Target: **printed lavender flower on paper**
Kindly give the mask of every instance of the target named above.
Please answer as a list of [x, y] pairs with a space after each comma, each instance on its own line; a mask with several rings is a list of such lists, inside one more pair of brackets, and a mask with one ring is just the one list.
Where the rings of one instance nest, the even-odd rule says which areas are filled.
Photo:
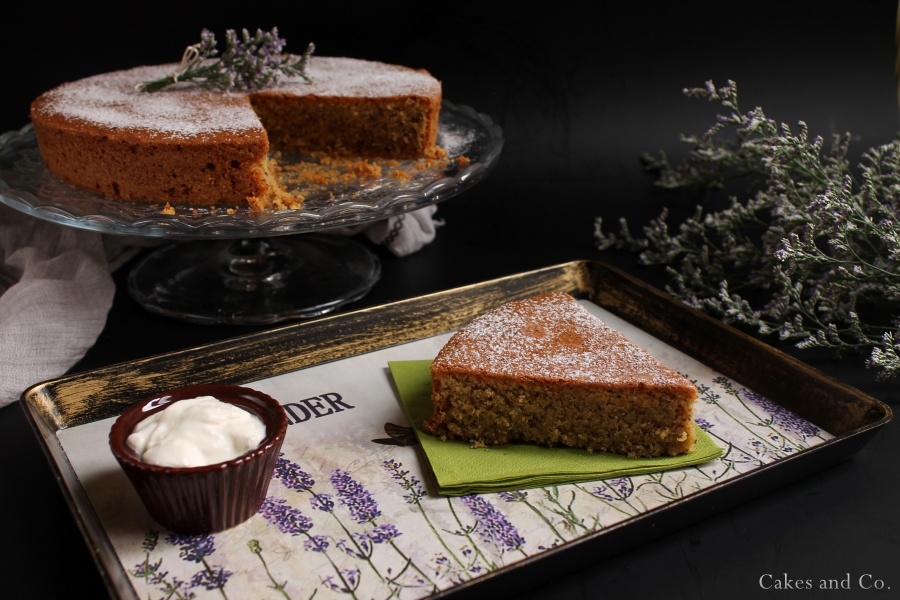
[[154, 551], [158, 544], [159, 536], [159, 532], [155, 530], [149, 530], [145, 535], [142, 544], [142, 548], [145, 552], [149, 553]]
[[221, 566], [215, 566], [197, 572], [191, 579], [190, 587], [202, 587], [208, 590], [220, 590], [224, 588], [228, 580], [233, 574], [232, 572], [227, 570]]
[[203, 568], [194, 574], [190, 581], [189, 588], [202, 587], [208, 590], [219, 590], [224, 596], [224, 587], [233, 573], [222, 566], [209, 564], [207, 558], [215, 552], [214, 535], [195, 535], [173, 534], [165, 538], [169, 543], [179, 548], [179, 556], [183, 561], [202, 564]]
[[214, 543], [214, 537], [210, 535], [171, 534], [165, 540], [174, 546], [179, 547], [179, 555], [181, 559], [190, 562], [200, 563], [208, 556], [215, 552]]
[[310, 504], [313, 509], [324, 512], [332, 512], [335, 506], [333, 498], [330, 494], [317, 494], [310, 498]]
[[319, 535], [312, 535], [304, 543], [304, 547], [307, 551], [320, 552], [324, 552], [329, 546], [329, 540], [327, 536]]
[[397, 538], [401, 535], [401, 533], [394, 524], [382, 524], [374, 527], [365, 534], [373, 543], [378, 544], [385, 543]]
[[336, 544], [339, 549], [349, 556], [357, 559], [370, 560], [374, 547], [369, 538], [363, 534], [352, 534], [352, 543], [346, 539], [339, 539]]
[[785, 408], [763, 396], [746, 388], [742, 388], [740, 391], [746, 399], [766, 411], [772, 417], [772, 422], [783, 429], [794, 433], [800, 436], [804, 439], [818, 435], [820, 431], [819, 428]]
[[[514, 491], [506, 491], [497, 493], [499, 498], [508, 503], [517, 503], [525, 506], [551, 530], [554, 536], [551, 546], [554, 546], [565, 541], [567, 537], [557, 528], [557, 524], [554, 521], [547, 513], [536, 506], [530, 501], [528, 492], [523, 490], [516, 490]], [[565, 514], [566, 511], [559, 511], [552, 508], [549, 513], [563, 516], [564, 520], [564, 527], [567, 528], [570, 520], [574, 515]], [[539, 545], [539, 549], [545, 549], [545, 545]]]
[[630, 497], [634, 491], [634, 485], [631, 477], [621, 477], [604, 481], [600, 486], [593, 487], [593, 494], [605, 500], [610, 501], [621, 500]]
[[315, 484], [315, 480], [309, 473], [305, 471], [296, 463], [287, 459], [282, 452], [276, 462], [276, 466], [274, 472], [274, 477], [280, 480], [283, 485], [288, 488], [300, 492], [311, 491]]
[[707, 404], [716, 405], [721, 398], [720, 395], [716, 393], [712, 387], [696, 380], [691, 380], [692, 382], [698, 390], [698, 396], [700, 400]]
[[312, 520], [304, 515], [299, 509], [294, 508], [287, 504], [286, 500], [267, 497], [264, 500], [258, 512], [269, 523], [276, 526], [281, 532], [292, 536], [296, 536], [305, 534], [312, 528], [313, 524]]
[[360, 571], [357, 569], [342, 569], [338, 576], [339, 580], [336, 580], [334, 576], [329, 576], [324, 578], [323, 583], [330, 589], [335, 592], [346, 594], [353, 594], [359, 586], [360, 580]]
[[715, 426], [706, 419], [701, 417], [696, 417], [695, 421], [700, 428], [704, 431], [708, 431]]
[[311, 494], [310, 505], [315, 510], [331, 513], [334, 509], [335, 505], [332, 494], [321, 494], [314, 491], [315, 480], [313, 476], [304, 470], [296, 463], [284, 457], [283, 452], [277, 460], [273, 478], [280, 480], [285, 487], [300, 493], [307, 492]]
[[528, 495], [527, 491], [519, 490], [511, 491], [499, 492], [498, 496], [505, 501], [510, 503], [515, 502], [523, 502], [527, 501]]
[[461, 548], [451, 548], [439, 529], [432, 521], [421, 501], [427, 496], [427, 492], [419, 479], [410, 473], [398, 460], [389, 459], [382, 462], [382, 466], [406, 493], [403, 497], [407, 504], [415, 506], [428, 528], [432, 533], [437, 541], [444, 549], [445, 555], [436, 554], [432, 559], [435, 575], [446, 577], [457, 583], [470, 579], [472, 575], [480, 572], [483, 568], [471, 558], [472, 550], [468, 545]]
[[337, 469], [330, 474], [330, 481], [336, 491], [339, 501], [348, 508], [354, 520], [359, 523], [366, 523], [371, 522], [382, 514], [377, 504], [371, 494], [358, 482], [351, 477], [347, 472]]
[[475, 532], [485, 541], [493, 544], [502, 550], [520, 550], [526, 541], [519, 533], [515, 526], [495, 507], [483, 497], [479, 495], [466, 495], [461, 497], [461, 501], [469, 510], [476, 519]]
[[404, 500], [409, 504], [416, 504], [427, 495], [427, 494], [420, 480], [416, 477], [411, 475], [409, 471], [402, 468], [402, 464], [395, 460], [392, 459], [383, 461], [383, 467], [390, 473], [392, 478], [400, 484], [402, 488], [408, 492], [404, 496]]
[[263, 555], [263, 548], [259, 541], [255, 539], [251, 539], [247, 544], [250, 552], [258, 558], [266, 575], [270, 582], [270, 588], [278, 592], [288, 600], [291, 599], [286, 590], [289, 581], [282, 579], [276, 579]]
[[149, 530], [145, 535], [141, 547], [146, 554], [144, 561], [138, 564], [130, 571], [131, 575], [139, 579], [144, 579], [148, 585], [152, 586], [162, 593], [162, 598], [180, 598], [186, 600], [196, 596], [190, 589], [189, 583], [175, 576], [169, 577], [169, 571], [162, 569], [163, 557], [153, 562], [150, 555], [157, 549], [159, 538], [159, 531]]
[[[350, 555], [366, 559], [373, 568], [372, 555], [375, 545], [384, 545], [392, 548], [403, 561], [404, 566], [398, 574], [392, 574], [391, 567], [387, 569], [385, 579], [393, 586], [428, 586], [436, 590], [432, 581], [416, 562], [395, 545], [394, 540], [401, 534], [393, 524], [378, 524], [374, 521], [383, 514], [371, 493], [347, 472], [336, 468], [330, 474], [329, 478], [340, 504], [348, 509], [353, 520], [360, 524], [368, 524], [374, 526], [369, 531], [351, 535], [357, 547], [352, 549], [345, 540], [340, 540], [337, 545]], [[407, 580], [403, 584], [399, 580], [402, 574]], [[403, 575], [409, 568], [411, 571]], [[381, 577], [381, 572], [376, 570]]]

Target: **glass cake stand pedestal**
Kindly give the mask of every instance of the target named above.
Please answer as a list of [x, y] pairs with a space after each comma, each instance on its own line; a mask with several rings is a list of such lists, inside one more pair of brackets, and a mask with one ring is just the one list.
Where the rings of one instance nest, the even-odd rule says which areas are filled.
[[177, 243], [151, 252], [137, 263], [128, 274], [128, 289], [132, 298], [152, 312], [196, 323], [257, 325], [320, 316], [363, 297], [380, 278], [380, 261], [374, 253], [361, 243], [342, 236], [311, 233], [280, 237]]
[[[490, 118], [466, 106], [443, 102], [437, 144], [447, 151], [447, 158], [415, 161], [373, 161], [380, 174], [355, 177], [354, 165], [328, 165], [330, 184], [314, 184], [299, 180], [290, 185], [305, 198], [300, 209], [265, 212], [252, 211], [249, 207], [201, 207], [177, 204], [167, 211], [164, 204], [113, 201], [60, 181], [44, 167], [31, 126], [0, 135], [0, 202], [40, 219], [107, 234], [158, 239], [169, 243], [149, 252], [129, 271], [128, 284], [129, 295], [148, 311], [194, 323], [255, 325], [320, 316], [363, 297], [380, 278], [380, 260], [371, 250], [348, 235], [334, 235], [338, 228], [357, 226], [420, 209], [459, 194], [482, 180], [497, 162], [503, 145], [502, 133]], [[301, 166], [298, 172], [321, 167], [313, 157], [284, 155], [278, 158], [283, 167]], [[334, 176], [334, 168], [345, 171]]]

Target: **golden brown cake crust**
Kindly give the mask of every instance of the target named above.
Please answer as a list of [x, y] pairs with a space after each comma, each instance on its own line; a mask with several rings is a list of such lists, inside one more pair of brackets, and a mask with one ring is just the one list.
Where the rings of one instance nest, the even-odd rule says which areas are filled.
[[567, 293], [554, 292], [503, 305], [478, 317], [453, 335], [432, 363], [434, 415], [424, 423], [427, 431], [445, 438], [467, 440], [477, 445], [529, 441], [545, 445], [566, 445], [638, 456], [677, 454], [689, 451], [695, 440], [692, 405], [697, 395], [696, 388], [684, 377], [662, 364], [591, 314]]
[[177, 84], [156, 93], [137, 92], [137, 84], [170, 74], [178, 65], [159, 65], [103, 74], [60, 85], [33, 101], [31, 112], [39, 147], [47, 168], [64, 180], [110, 198], [137, 201], [170, 202], [205, 205], [246, 203], [273, 193], [266, 156], [270, 149], [330, 153], [336, 156], [420, 158], [435, 146], [441, 98], [441, 83], [425, 71], [351, 58], [313, 57], [308, 68], [313, 84], [290, 79], [258, 93], [214, 93], [190, 84]]

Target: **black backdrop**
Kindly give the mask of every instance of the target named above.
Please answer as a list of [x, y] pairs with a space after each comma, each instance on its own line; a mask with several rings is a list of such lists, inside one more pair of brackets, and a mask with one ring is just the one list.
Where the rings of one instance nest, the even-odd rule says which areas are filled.
[[[603, 258], [661, 287], [667, 281], [661, 270], [641, 268], [631, 254], [598, 252], [593, 241], [595, 217], [611, 222], [622, 216], [639, 225], [669, 205], [678, 215], [690, 211], [693, 201], [658, 190], [639, 164], [640, 153], [665, 151], [674, 162], [686, 152], [679, 134], [703, 132], [720, 107], [684, 97], [682, 88], [736, 80], [744, 108], [761, 105], [769, 116], [789, 124], [804, 120], [814, 135], [853, 132], [853, 154], [895, 138], [900, 114], [894, 70], [896, 6], [887, 0], [838, 3], [764, 1], [752, 2], [611, 3], [538, 5], [384, 4], [351, 8], [342, 3], [188, 3], [72, 3], [58, 8], [24, 2], [2, 9], [0, 133], [27, 124], [29, 102], [43, 91], [65, 81], [105, 71], [178, 60], [184, 47], [198, 40], [204, 26], [221, 36], [227, 28], [278, 28], [293, 52], [314, 41], [319, 55], [353, 56], [426, 68], [443, 81], [445, 98], [490, 115], [503, 129], [506, 144], [499, 164], [488, 179], [469, 192], [440, 205], [438, 215], [444, 222], [435, 242], [413, 256], [399, 259], [382, 252], [383, 278], [358, 307], [411, 296], [576, 259]], [[765, 598], [757, 582], [764, 573], [802, 578], [835, 578], [872, 572], [900, 589], [896, 563], [900, 524], [895, 504], [900, 485], [891, 457], [900, 451], [900, 437], [893, 422], [852, 461], [525, 594], [524, 598], [591, 598], [635, 593], [639, 596]], [[88, 598], [104, 591], [41, 453], [16, 406], [0, 410], [0, 462], [4, 584], [14, 597], [60, 597], [80, 588]], [[190, 325], [147, 314], [122, 291], [125, 269], [116, 274], [119, 291], [105, 332], [75, 371], [198, 345], [257, 329]], [[796, 353], [825, 371], [895, 405], [899, 396], [897, 383], [876, 383], [857, 356], [837, 363], [824, 356]], [[857, 597], [838, 591], [827, 597]]]

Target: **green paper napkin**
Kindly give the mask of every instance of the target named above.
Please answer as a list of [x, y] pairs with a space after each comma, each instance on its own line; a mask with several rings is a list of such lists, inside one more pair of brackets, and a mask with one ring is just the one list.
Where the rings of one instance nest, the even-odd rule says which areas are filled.
[[630, 458], [612, 453], [594, 452], [564, 447], [547, 448], [529, 444], [513, 444], [472, 449], [469, 443], [460, 441], [442, 441], [424, 430], [421, 423], [432, 414], [430, 360], [412, 360], [408, 361], [390, 361], [389, 366], [403, 403], [437, 483], [440, 493], [450, 496], [515, 490], [554, 485], [589, 481], [675, 469], [703, 463], [721, 456], [723, 452], [704, 431], [697, 427], [697, 442], [693, 451], [687, 454], [673, 457], [645, 458]]

